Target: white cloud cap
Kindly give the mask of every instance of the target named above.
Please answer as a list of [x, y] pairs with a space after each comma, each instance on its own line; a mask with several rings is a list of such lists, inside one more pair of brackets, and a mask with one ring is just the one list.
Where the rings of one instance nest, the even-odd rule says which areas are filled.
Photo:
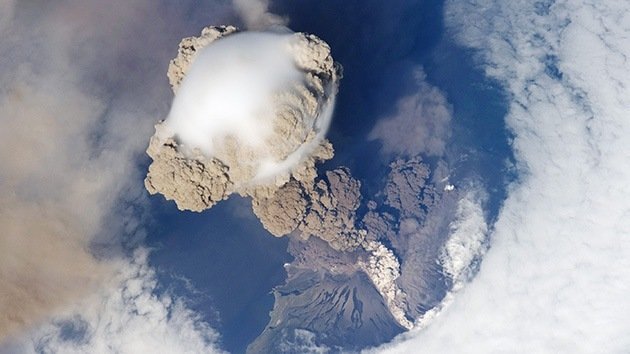
[[239, 33], [228, 36], [200, 50], [178, 90], [165, 124], [185, 146], [200, 148], [206, 156], [212, 156], [227, 136], [233, 136], [242, 143], [254, 148], [263, 148], [264, 139], [271, 135], [273, 120], [277, 112], [273, 105], [274, 95], [301, 78], [301, 73], [294, 64], [290, 46], [291, 34], [255, 33]]

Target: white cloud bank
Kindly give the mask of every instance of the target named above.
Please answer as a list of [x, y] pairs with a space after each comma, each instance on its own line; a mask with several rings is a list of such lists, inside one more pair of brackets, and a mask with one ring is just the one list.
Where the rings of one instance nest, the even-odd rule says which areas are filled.
[[31, 340], [14, 351], [24, 353], [91, 353], [98, 354], [119, 353], [123, 354], [146, 353], [166, 354], [175, 353], [222, 353], [217, 347], [218, 334], [204, 322], [197, 314], [190, 310], [182, 300], [167, 293], [156, 294], [157, 282], [156, 274], [147, 264], [147, 252], [141, 249], [135, 253], [130, 263], [124, 262], [118, 264], [116, 274], [103, 290], [81, 302], [70, 311], [59, 316], [51, 323], [39, 329], [31, 335]]
[[492, 234], [492, 244], [475, 279], [456, 296], [454, 302], [426, 329], [405, 334], [381, 351], [393, 353], [555, 353], [560, 352], [609, 353], [626, 352], [630, 346], [630, 227], [630, 146], [630, 4], [626, 1], [509, 1], [473, 0], [464, 2], [452, 0], [446, 5], [446, 22], [461, 43], [477, 49], [488, 75], [502, 81], [512, 100], [506, 122], [515, 135], [513, 145], [521, 178], [512, 185]]
[[440, 254], [440, 263], [444, 269], [444, 273], [449, 276], [453, 283], [453, 291], [459, 291], [464, 284], [474, 276], [475, 266], [476, 262], [481, 259], [486, 250], [486, 241], [488, 234], [488, 229], [482, 205], [485, 199], [482, 193], [472, 189], [462, 198], [458, 202], [455, 220], [449, 225], [450, 233], [448, 239], [444, 245]]

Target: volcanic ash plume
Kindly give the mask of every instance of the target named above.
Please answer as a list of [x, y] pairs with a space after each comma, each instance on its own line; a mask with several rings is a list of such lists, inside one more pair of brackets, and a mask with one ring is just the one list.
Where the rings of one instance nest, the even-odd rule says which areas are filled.
[[[393, 252], [373, 237], [369, 239], [367, 230], [357, 227], [357, 211], [362, 204], [361, 183], [343, 166], [318, 175], [314, 164], [333, 158], [332, 145], [323, 138], [329, 126], [341, 68], [332, 59], [328, 45], [313, 35], [258, 32], [238, 33], [235, 27], [208, 27], [197, 37], [186, 38], [181, 42], [178, 55], [171, 63], [168, 76], [176, 96], [167, 119], [157, 125], [147, 152], [154, 159], [144, 184], [151, 194], [161, 193], [183, 210], [204, 211], [233, 193], [251, 197], [253, 212], [269, 232], [277, 237], [294, 234], [304, 241], [312, 236], [325, 241], [326, 247], [322, 248], [320, 241], [313, 241], [315, 254], [330, 254], [346, 259], [351, 263], [336, 270], [346, 269], [351, 279], [359, 269], [367, 275], [394, 320], [403, 328], [413, 328], [412, 324], [405, 314], [405, 295], [396, 282], [401, 274], [401, 264]], [[391, 200], [403, 203], [414, 201], [402, 190]], [[397, 190], [396, 185], [407, 186], [403, 175], [394, 180], [390, 189]]]
[[290, 180], [310, 186], [316, 177], [315, 163], [333, 158], [332, 145], [324, 139], [330, 122], [340, 75], [340, 67], [332, 59], [329, 46], [316, 36], [300, 33], [238, 32], [235, 27], [206, 27], [200, 37], [185, 38], [180, 44], [178, 55], [170, 64], [168, 77], [176, 95], [167, 119], [156, 125], [156, 133], [152, 138], [147, 152], [153, 160], [144, 184], [151, 194], [161, 193], [183, 210], [202, 211], [235, 193], [256, 199], [269, 197]]

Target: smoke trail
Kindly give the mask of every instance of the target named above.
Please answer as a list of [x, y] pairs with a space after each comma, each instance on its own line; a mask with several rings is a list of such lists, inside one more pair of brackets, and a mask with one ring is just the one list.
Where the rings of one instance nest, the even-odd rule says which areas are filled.
[[240, 13], [247, 28], [251, 30], [255, 30], [266, 29], [275, 26], [286, 26], [287, 20], [277, 15], [273, 14], [268, 11], [269, 4], [269, 0], [234, 0], [234, 4], [238, 12]]

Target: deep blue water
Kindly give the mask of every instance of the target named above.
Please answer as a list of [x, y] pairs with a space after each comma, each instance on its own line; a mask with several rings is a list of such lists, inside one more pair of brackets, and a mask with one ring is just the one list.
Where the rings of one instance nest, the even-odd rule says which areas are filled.
[[[282, 283], [286, 275], [283, 264], [292, 260], [287, 252], [287, 240], [273, 237], [264, 230], [258, 221], [246, 216], [233, 216], [242, 213], [249, 214], [249, 207], [234, 198], [202, 213], [179, 212], [173, 202], [165, 202], [161, 196], [152, 198], [152, 214], [159, 222], [149, 234], [148, 245], [155, 248], [149, 261], [159, 270], [162, 284], [175, 284], [174, 291], [193, 299], [190, 307], [205, 315], [206, 319], [221, 333], [223, 347], [233, 352], [243, 352], [247, 344], [263, 330], [269, 319], [268, 314], [273, 305], [273, 296], [269, 293], [273, 287]], [[201, 295], [185, 290], [183, 282], [173, 281], [173, 276], [185, 277]]]
[[488, 201], [486, 207], [489, 220], [494, 221], [505, 197], [507, 184], [515, 178], [510, 166], [514, 160], [513, 153], [510, 145], [511, 133], [506, 130], [504, 119], [507, 112], [507, 103], [505, 95], [498, 83], [488, 79], [474, 63], [472, 51], [455, 45], [451, 39], [447, 39], [438, 45], [425, 63], [425, 69], [428, 81], [446, 93], [449, 102], [453, 107], [453, 133], [447, 154], [452, 170], [451, 179], [456, 182], [472, 178], [479, 180], [488, 193]]
[[[379, 144], [366, 142], [365, 138], [378, 119], [392, 113], [398, 99], [414, 91], [416, 87], [411, 72], [420, 65], [424, 67], [428, 82], [444, 91], [454, 110], [453, 124], [454, 132], [447, 156], [453, 169], [453, 181], [461, 180], [475, 176], [480, 178], [490, 193], [489, 214], [493, 219], [505, 195], [505, 181], [510, 178], [504, 164], [512, 157], [503, 121], [506, 111], [506, 103], [498, 86], [486, 79], [473, 63], [472, 53], [456, 46], [444, 34], [442, 19], [443, 1], [319, 0], [284, 0], [275, 2], [273, 11], [290, 18], [290, 26], [293, 30], [315, 33], [331, 45], [335, 59], [345, 67], [334, 118], [329, 137], [335, 146], [336, 156], [327, 166], [347, 165], [364, 183], [364, 193], [374, 194], [388, 162], [376, 159]], [[192, 308], [206, 315], [206, 319], [221, 332], [224, 348], [232, 352], [241, 352], [263, 330], [274, 302], [270, 290], [284, 281], [285, 274], [282, 264], [291, 260], [286, 250], [287, 241], [270, 236], [249, 213], [247, 204], [233, 199], [201, 214], [177, 211], [173, 202], [165, 202], [162, 197], [152, 197], [150, 214], [158, 221], [149, 234], [148, 244], [155, 249], [150, 260], [158, 269], [165, 283], [176, 284], [174, 291], [191, 295], [172, 276], [184, 276], [201, 295], [193, 295]]]

